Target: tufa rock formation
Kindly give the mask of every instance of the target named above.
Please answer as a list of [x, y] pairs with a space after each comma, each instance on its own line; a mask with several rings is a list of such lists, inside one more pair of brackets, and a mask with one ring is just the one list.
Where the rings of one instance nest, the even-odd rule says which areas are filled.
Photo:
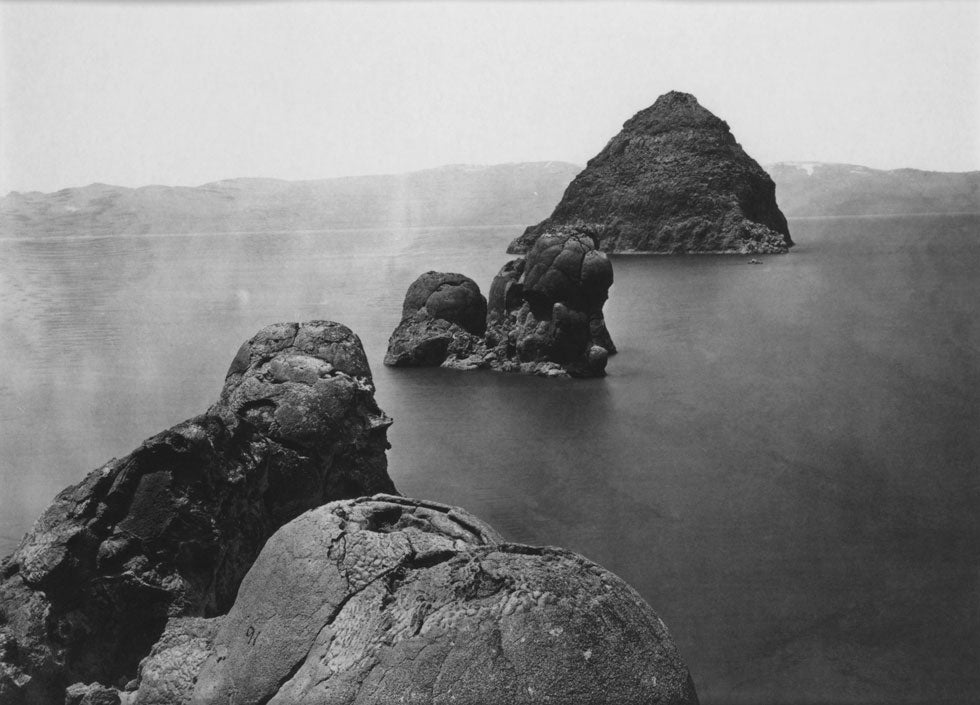
[[[595, 377], [604, 374], [607, 358], [616, 351], [604, 322], [602, 309], [613, 281], [612, 265], [590, 235], [577, 229], [562, 229], [538, 240], [527, 257], [506, 263], [491, 284], [489, 306], [472, 280], [462, 275], [431, 272], [422, 275], [409, 287], [403, 308], [402, 320], [390, 338], [385, 364], [395, 366], [442, 366], [468, 370], [486, 368], [551, 376]], [[475, 312], [485, 312], [485, 320], [476, 321]]]
[[459, 326], [472, 334], [479, 335], [485, 331], [486, 322], [487, 302], [480, 292], [478, 285], [470, 278], [460, 274], [431, 272], [421, 275], [409, 288], [404, 301], [402, 316], [407, 318], [420, 311], [424, 311], [433, 318], [444, 319]]
[[421, 275], [410, 285], [404, 300], [401, 322], [391, 336], [384, 363], [391, 366], [432, 366], [441, 364], [446, 358], [448, 349], [454, 338], [461, 335], [481, 336], [486, 328], [487, 303], [475, 281], [461, 274], [430, 271]]
[[[0, 704], [153, 705], [374, 703], [402, 700], [433, 702], [698, 703], [692, 682], [664, 625], [637, 593], [610, 572], [568, 551], [503, 543], [495, 531], [461, 509], [371, 492], [395, 492], [385, 467], [387, 418], [375, 404], [371, 376], [360, 342], [350, 330], [334, 322], [270, 325], [242, 346], [231, 365], [218, 402], [205, 413], [156, 435], [124, 459], [111, 461], [59, 495], [14, 553], [0, 564]], [[600, 309], [612, 272], [589, 240], [548, 236], [524, 264], [506, 266], [492, 322], [541, 337], [527, 348], [566, 345], [563, 321]], [[483, 301], [469, 284], [434, 275], [412, 293], [412, 307], [453, 317], [453, 326], [477, 324], [455, 315]], [[561, 312], [549, 323], [543, 317], [548, 307]]]
[[436, 503], [381, 495], [333, 503], [307, 512], [273, 535], [242, 583], [235, 605], [216, 629], [205, 620], [174, 622], [143, 667], [135, 690], [121, 696], [134, 705], [178, 704], [295, 705], [407, 702], [516, 703], [660, 703], [674, 705], [698, 703], [693, 684], [662, 621], [634, 590], [613, 574], [568, 550], [502, 543], [495, 531], [465, 511]]
[[573, 376], [586, 377], [603, 375], [608, 355], [617, 352], [605, 325], [602, 309], [613, 281], [612, 266], [605, 254], [596, 249], [595, 241], [585, 233], [567, 231], [548, 234], [537, 241], [526, 259], [513, 260], [504, 265], [491, 285], [487, 340], [501, 357], [525, 362], [548, 361], [559, 364]]
[[692, 253], [780, 253], [792, 246], [786, 220], [776, 204], [774, 181], [738, 146], [727, 124], [702, 107], [692, 95], [670, 92], [626, 122], [623, 128], [571, 183], [550, 218], [528, 229], [507, 248], [510, 253], [527, 253], [527, 259], [507, 262], [491, 285], [485, 326], [476, 317], [484, 302], [474, 281], [462, 275], [427, 272], [411, 285], [405, 299], [402, 320], [391, 336], [384, 364], [395, 366], [443, 366], [464, 369], [488, 368], [556, 376], [593, 377], [603, 375], [609, 355], [616, 352], [601, 312], [614, 276], [605, 252]]
[[122, 694], [126, 699], [127, 705], [175, 705], [190, 702], [198, 676], [205, 662], [212, 654], [215, 635], [222, 622], [222, 617], [209, 618], [176, 618], [169, 621], [163, 633], [148, 656], [140, 663], [138, 678], [128, 684]]
[[[270, 325], [241, 347], [230, 367], [219, 401], [208, 411], [151, 438], [125, 458], [111, 461], [60, 493], [12, 555], [0, 562], [0, 703], [63, 703], [69, 683], [119, 685], [130, 680], [171, 617], [209, 617], [225, 613], [232, 605], [240, 583], [269, 536], [306, 510], [332, 500], [395, 490], [386, 470], [386, 430], [392, 421], [375, 404], [372, 377], [360, 341], [348, 328], [334, 322]], [[76, 685], [68, 695], [78, 703], [103, 702], [108, 696], [96, 685]]]
[[527, 253], [539, 237], [565, 226], [584, 230], [595, 236], [600, 250], [612, 253], [785, 253], [792, 244], [786, 220], [776, 203], [774, 183], [764, 170], [740, 148], [726, 123], [701, 106], [693, 95], [671, 91], [627, 121], [623, 128], [568, 186], [562, 199], [549, 218], [528, 229], [507, 248], [510, 253]]

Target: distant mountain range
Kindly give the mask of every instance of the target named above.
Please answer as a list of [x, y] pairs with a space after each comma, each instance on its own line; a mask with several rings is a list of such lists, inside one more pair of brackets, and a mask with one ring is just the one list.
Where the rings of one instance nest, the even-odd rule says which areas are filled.
[[550, 212], [580, 167], [562, 162], [535, 162], [486, 166], [454, 165], [397, 175], [358, 176], [306, 181], [246, 178], [225, 180], [196, 187], [147, 186], [135, 189], [101, 184], [65, 189], [51, 194], [14, 192], [0, 200], [0, 237], [39, 235], [80, 235], [259, 231], [263, 232], [355, 228], [528, 224]]
[[939, 213], [980, 213], [980, 171], [964, 172], [937, 172], [912, 169], [878, 170], [856, 165], [812, 162], [781, 162], [763, 166], [776, 183], [776, 199], [786, 217], [853, 215], [889, 215]]
[[[0, 199], [0, 237], [257, 231], [262, 232], [357, 228], [504, 225], [530, 225], [548, 217], [581, 167], [566, 162], [534, 162], [485, 166], [454, 165], [403, 174], [335, 178], [307, 181], [243, 178], [215, 182], [196, 187], [145, 186], [137, 189], [99, 184], [47, 193], [12, 193]], [[776, 183], [777, 203], [787, 217], [935, 213], [980, 213], [980, 172], [948, 173], [904, 169], [885, 171], [844, 164], [783, 162], [764, 166]]]

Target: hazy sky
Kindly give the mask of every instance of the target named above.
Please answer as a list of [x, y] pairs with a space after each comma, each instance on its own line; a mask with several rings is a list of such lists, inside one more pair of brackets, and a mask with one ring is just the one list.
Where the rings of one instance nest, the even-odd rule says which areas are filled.
[[585, 164], [631, 115], [670, 89], [688, 91], [730, 124], [737, 139], [757, 161], [803, 160], [850, 162], [878, 168], [912, 167], [956, 171], [980, 169], [980, 2], [776, 2], [669, 3], [318, 3], [314, 2], [128, 3], [0, 3], [0, 190], [52, 190], [91, 183], [193, 185], [228, 177], [262, 176], [292, 179], [404, 171], [451, 163], [563, 160]]

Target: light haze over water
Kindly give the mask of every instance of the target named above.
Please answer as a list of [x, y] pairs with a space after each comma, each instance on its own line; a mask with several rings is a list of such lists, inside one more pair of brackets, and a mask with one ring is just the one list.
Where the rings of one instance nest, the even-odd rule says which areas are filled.
[[571, 547], [617, 573], [638, 589], [669, 625], [705, 702], [966, 702], [980, 698], [977, 547], [980, 543], [978, 468], [980, 461], [980, 239], [980, 216], [796, 219], [789, 223], [798, 247], [751, 267], [740, 257], [613, 257], [616, 281], [606, 307], [608, 326], [619, 348], [604, 379], [567, 381], [483, 372], [387, 369], [380, 362], [408, 285], [423, 270], [461, 271], [477, 279], [485, 293], [519, 227], [0, 240], [0, 396], [0, 554], [7, 554], [58, 490], [157, 432], [204, 410], [216, 399], [229, 363], [241, 343], [269, 322], [323, 318], [344, 322], [362, 337], [373, 369], [379, 404], [393, 418], [389, 472], [402, 493], [462, 505], [515, 541]]
[[153, 184], [192, 186], [235, 177], [298, 179], [402, 172], [455, 163], [485, 164], [556, 160], [584, 165], [631, 116], [671, 89], [687, 92], [728, 123], [746, 151], [761, 163], [820, 160], [873, 167], [959, 171], [980, 169], [980, 3], [939, 1], [859, 2], [506, 2], [247, 2], [0, 2], [0, 192], [61, 189], [98, 182], [131, 187]]

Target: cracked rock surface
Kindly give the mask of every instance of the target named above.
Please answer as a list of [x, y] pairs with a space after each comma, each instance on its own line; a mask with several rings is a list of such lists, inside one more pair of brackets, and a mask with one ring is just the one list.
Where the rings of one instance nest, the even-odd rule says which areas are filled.
[[444, 505], [391, 496], [377, 496], [333, 503], [307, 512], [273, 535], [243, 582], [234, 606], [221, 624], [190, 701], [196, 705], [226, 703], [283, 705], [409, 702], [434, 703], [697, 703], [693, 684], [662, 621], [634, 590], [613, 574], [570, 551], [503, 543], [492, 529], [464, 511]]
[[[206, 412], [150, 438], [128, 456], [112, 460], [59, 494], [10, 557], [0, 562], [0, 703], [64, 703], [66, 688], [73, 683], [121, 686], [132, 679], [140, 662], [161, 635], [169, 618], [218, 616], [230, 609], [241, 581], [266, 541], [276, 530], [306, 510], [332, 500], [395, 490], [386, 470], [386, 430], [392, 421], [377, 407], [370, 370], [359, 339], [346, 326], [326, 321], [269, 325], [242, 346], [231, 365], [219, 401]], [[104, 698], [100, 691], [76, 686], [73, 698]]]
[[215, 633], [221, 622], [221, 617], [207, 618], [179, 617], [169, 621], [163, 633], [146, 658], [140, 663], [138, 680], [131, 686], [137, 690], [121, 693], [126, 705], [174, 705], [188, 702], [192, 695], [197, 676], [203, 664], [211, 653]]
[[653, 105], [634, 115], [568, 187], [549, 219], [529, 228], [509, 245], [509, 254], [529, 253], [538, 238], [563, 226], [584, 229], [596, 235], [599, 249], [611, 253], [784, 253], [793, 245], [786, 219], [776, 203], [774, 182], [755, 160], [750, 157], [736, 141], [727, 124], [700, 105], [693, 95], [673, 91], [659, 97]]

